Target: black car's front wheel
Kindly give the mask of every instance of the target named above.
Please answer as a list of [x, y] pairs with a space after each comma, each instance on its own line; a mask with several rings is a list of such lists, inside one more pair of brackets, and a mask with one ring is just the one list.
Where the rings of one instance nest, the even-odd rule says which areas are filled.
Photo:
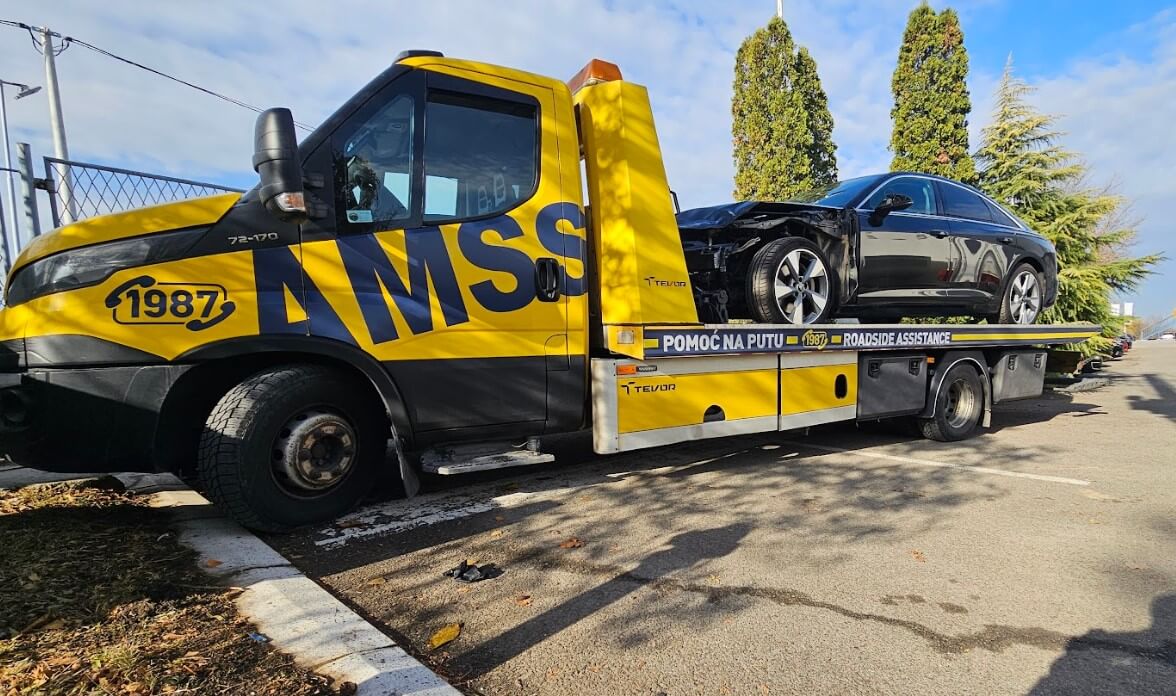
[[1043, 307], [1043, 284], [1040, 274], [1030, 264], [1020, 264], [1014, 269], [1006, 286], [997, 320], [1003, 324], [1031, 324], [1035, 323]]
[[833, 278], [826, 256], [814, 243], [802, 238], [789, 237], [774, 240], [763, 246], [752, 259], [747, 274], [747, 296], [752, 318], [760, 322], [804, 325], [821, 323], [831, 316], [835, 308], [835, 296]]

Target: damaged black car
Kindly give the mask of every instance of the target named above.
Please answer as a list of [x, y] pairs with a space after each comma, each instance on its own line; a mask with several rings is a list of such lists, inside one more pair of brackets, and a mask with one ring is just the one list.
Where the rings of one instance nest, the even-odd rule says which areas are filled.
[[973, 316], [994, 323], [1033, 324], [1058, 295], [1056, 255], [1053, 244], [975, 188], [949, 179], [920, 173], [897, 172], [853, 178], [787, 202], [743, 202], [683, 211], [677, 217], [700, 318], [711, 324], [743, 319], [764, 323], [802, 325], [822, 323], [837, 317], [853, 317], [869, 323], [894, 323], [905, 317]]

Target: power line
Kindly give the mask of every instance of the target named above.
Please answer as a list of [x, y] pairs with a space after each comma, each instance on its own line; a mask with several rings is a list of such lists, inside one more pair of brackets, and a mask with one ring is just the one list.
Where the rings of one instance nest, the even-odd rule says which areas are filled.
[[[54, 36], [63, 40], [60, 48], [54, 50], [54, 55], [59, 55], [71, 45], [76, 44], [100, 54], [194, 89], [227, 102], [260, 114], [264, 110], [253, 105], [193, 83], [109, 51], [77, 38], [63, 35], [56, 32], [49, 32]], [[43, 51], [43, 44], [36, 36], [35, 27], [19, 22], [8, 20], [0, 20], [0, 25], [10, 26], [28, 31], [35, 47], [39, 52]], [[315, 127], [295, 121], [295, 126], [310, 132]]]

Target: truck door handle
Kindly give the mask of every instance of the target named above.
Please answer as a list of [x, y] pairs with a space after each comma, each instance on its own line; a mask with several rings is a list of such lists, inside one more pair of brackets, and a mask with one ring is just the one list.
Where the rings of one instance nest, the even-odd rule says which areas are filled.
[[1008, 244], [1012, 244], [1014, 240], [1012, 237], [1009, 237], [1005, 236], [1007, 237], [1002, 237], [998, 240], [1003, 244], [1008, 245]]
[[931, 230], [930, 234], [938, 238], [944, 238], [948, 236], [948, 232], [944, 230]]
[[536, 277], [536, 291], [538, 300], [544, 302], [552, 302], [557, 301], [560, 295], [559, 289], [560, 269], [558, 261], [553, 258], [545, 257], [537, 259], [535, 263]]

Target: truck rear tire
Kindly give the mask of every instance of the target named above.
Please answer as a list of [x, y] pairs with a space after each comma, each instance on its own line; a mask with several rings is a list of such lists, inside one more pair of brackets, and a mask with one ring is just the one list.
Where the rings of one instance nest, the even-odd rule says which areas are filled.
[[968, 438], [978, 425], [984, 410], [984, 388], [982, 378], [970, 364], [959, 363], [949, 369], [940, 385], [934, 404], [934, 415], [930, 418], [918, 419], [923, 434], [926, 438], [944, 442], [958, 441]]
[[756, 252], [751, 261], [747, 272], [746, 285], [747, 302], [753, 319], [762, 323], [804, 325], [823, 323], [832, 315], [836, 307], [836, 295], [833, 275], [824, 253], [813, 242], [797, 237], [784, 237], [769, 242]]
[[382, 405], [372, 397], [369, 385], [329, 367], [313, 365], [289, 365], [262, 371], [241, 382], [220, 400], [207, 419], [198, 454], [198, 477], [207, 496], [235, 520], [256, 531], [281, 532], [306, 524], [330, 520], [354, 507], [371, 488], [385, 454], [389, 431]]

